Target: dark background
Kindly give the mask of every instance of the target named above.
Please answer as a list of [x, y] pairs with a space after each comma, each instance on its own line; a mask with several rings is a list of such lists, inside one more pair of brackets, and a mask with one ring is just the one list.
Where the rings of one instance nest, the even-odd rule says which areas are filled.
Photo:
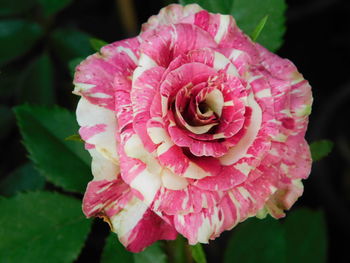
[[[277, 53], [293, 61], [313, 88], [314, 104], [307, 136], [309, 142], [321, 139], [331, 139], [335, 145], [331, 154], [321, 161], [315, 163], [309, 179], [304, 182], [305, 192], [295, 205], [324, 210], [328, 228], [328, 262], [350, 262], [349, 250], [350, 222], [350, 152], [349, 119], [350, 109], [350, 0], [288, 0], [287, 27], [284, 44]], [[56, 28], [67, 27], [78, 29], [100, 39], [111, 42], [136, 35], [140, 28], [141, 23], [145, 22], [149, 16], [158, 13], [160, 8], [171, 1], [153, 0], [134, 0], [135, 20], [127, 22], [117, 3], [122, 1], [75, 0], [68, 8], [61, 11], [54, 19], [48, 20], [36, 16], [35, 12], [22, 15], [27, 18], [34, 19], [45, 26], [46, 32], [43, 38], [26, 54], [1, 68], [0, 81], [0, 104], [11, 107], [27, 101], [34, 102], [19, 94], [31, 92], [18, 88], [17, 75], [24, 71], [35, 57], [45, 49], [50, 55], [54, 66], [54, 100], [58, 105], [74, 110], [77, 102], [76, 96], [71, 95], [72, 87], [72, 77], [67, 65], [67, 61], [63, 61], [60, 54], [52, 43], [50, 35]], [[12, 116], [4, 127], [0, 127], [1, 156], [0, 163], [0, 174], [3, 179], [17, 167], [26, 162], [26, 152], [22, 144], [18, 129]], [[102, 223], [95, 223], [93, 230], [89, 237], [88, 242], [77, 262], [98, 262], [98, 257], [103, 245], [103, 240], [108, 232], [108, 227]], [[226, 233], [221, 240], [212, 242], [210, 246], [206, 248], [210, 259], [214, 261], [213, 253], [217, 248], [225, 245]], [[54, 188], [49, 183], [45, 187]]]

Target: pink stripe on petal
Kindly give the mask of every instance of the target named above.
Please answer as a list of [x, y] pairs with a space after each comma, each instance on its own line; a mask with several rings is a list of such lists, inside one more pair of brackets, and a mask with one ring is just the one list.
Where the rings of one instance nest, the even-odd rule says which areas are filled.
[[191, 213], [184, 215], [179, 215], [174, 216], [174, 224], [178, 232], [185, 236], [189, 241], [190, 244], [194, 244], [198, 242], [207, 243], [209, 239], [214, 239], [220, 235], [223, 231], [232, 229], [236, 224], [244, 220], [248, 217], [255, 215], [264, 205], [268, 199], [276, 190], [273, 183], [270, 180], [270, 175], [265, 176], [261, 176], [253, 182], [245, 183], [228, 191], [218, 204], [213, 207], [208, 209], [204, 208], [199, 213]]
[[[206, 32], [195, 26], [187, 24], [176, 24], [171, 26], [163, 26], [151, 31], [147, 31], [143, 37], [145, 41], [141, 44], [140, 48], [141, 52], [151, 58], [158, 65], [166, 68], [174, 58], [191, 50], [203, 48], [215, 48], [217, 45], [210, 35]], [[159, 36], [163, 36], [160, 40]]]
[[[151, 117], [150, 112], [154, 99], [160, 98], [157, 96], [159, 88], [159, 82], [164, 72], [164, 68], [160, 67], [153, 67], [153, 68], [146, 70], [139, 76], [133, 80], [133, 86], [130, 94], [132, 102], [133, 112], [133, 127], [135, 131], [141, 139], [145, 147], [149, 152], [153, 152], [156, 146], [148, 136], [146, 124]], [[160, 99], [154, 102], [160, 105]]]
[[[142, 32], [154, 29], [160, 26], [165, 25], [177, 24], [177, 23], [186, 21], [186, 23], [193, 24], [193, 13], [194, 14], [202, 10], [200, 6], [196, 4], [191, 4], [183, 6], [178, 4], [170, 4], [160, 10], [158, 15], [151, 16], [146, 23], [142, 24]], [[188, 17], [192, 17], [190, 21]]]
[[97, 216], [110, 216], [116, 211], [120, 211], [128, 200], [133, 197], [130, 194], [130, 189], [128, 185], [123, 182], [119, 176], [117, 179], [110, 181], [106, 180], [96, 181], [91, 181], [88, 185], [84, 196], [83, 203], [83, 210], [84, 214], [88, 217]]
[[184, 173], [188, 167], [189, 163], [189, 161], [178, 146], [174, 145], [173, 145], [164, 152], [159, 152], [159, 149], [158, 152], [158, 158], [157, 158], [161, 165], [163, 165], [168, 168], [176, 174], [180, 174], [180, 175]]
[[124, 236], [121, 239], [128, 250], [135, 253], [140, 252], [153, 243], [159, 240], [175, 240], [178, 234], [176, 230], [157, 215], [149, 209], [145, 213], [142, 218], [127, 237], [126, 240]]
[[261, 58], [261, 63], [264, 68], [269, 71], [272, 76], [278, 79], [283, 80], [290, 80], [294, 78], [296, 74], [299, 74], [295, 66], [292, 62], [287, 59], [284, 59], [275, 54], [272, 53], [265, 48], [258, 44], [255, 45], [255, 46], [259, 52], [259, 54]]
[[186, 188], [181, 190], [176, 190], [162, 189], [158, 194], [153, 205], [152, 209], [155, 211], [167, 214], [168, 215], [185, 214], [192, 213], [196, 213], [200, 212], [203, 208], [207, 208], [215, 206], [221, 200], [223, 193], [221, 192], [206, 191], [190, 185]]
[[79, 130], [79, 134], [80, 134], [82, 139], [86, 141], [87, 140], [95, 135], [99, 133], [104, 132], [107, 125], [105, 124], [95, 124], [97, 125], [81, 127]]
[[172, 71], [167, 74], [160, 87], [160, 94], [165, 97], [170, 98], [174, 97], [174, 96], [179, 90], [191, 82], [192, 86], [202, 82], [206, 82], [208, 78], [212, 75], [216, 74], [216, 71], [212, 68], [203, 64], [196, 62], [185, 64]]
[[101, 54], [96, 53], [96, 54], [90, 56], [77, 67], [74, 79], [75, 88], [74, 93], [85, 96], [91, 103], [113, 110], [114, 108], [114, 93], [113, 80], [115, 75], [119, 73], [125, 75], [131, 75], [136, 66], [137, 54], [135, 53], [139, 44], [138, 39], [134, 38], [116, 42], [106, 46], [101, 49]]
[[243, 182], [247, 179], [247, 175], [244, 174], [237, 169], [233, 165], [227, 166], [222, 165], [217, 159], [209, 157], [203, 158], [205, 157], [196, 158], [196, 159], [192, 158], [192, 161], [200, 167], [211, 174], [213, 176], [206, 177], [195, 182], [194, 185], [199, 188], [205, 190], [216, 191], [221, 190], [219, 191], [224, 191], [232, 188], [237, 185], [241, 184]]
[[83, 211], [88, 217], [95, 216], [103, 217], [109, 224], [112, 230], [117, 233], [122, 244], [129, 250], [133, 252], [139, 252], [154, 242], [160, 239], [173, 240], [177, 237], [177, 233], [174, 228], [165, 222], [138, 199], [134, 197], [128, 185], [119, 178], [112, 181], [102, 180], [104, 181], [93, 181], [89, 183], [83, 201]]
[[77, 118], [77, 122], [81, 127], [79, 130], [81, 137], [90, 145], [92, 145], [108, 159], [109, 159], [115, 163], [118, 163], [118, 157], [117, 150], [118, 144], [115, 139], [115, 132], [117, 128], [117, 124], [115, 119], [115, 115], [113, 111], [97, 105], [93, 104], [86, 99], [82, 97], [79, 101], [76, 112]]
[[[168, 131], [170, 135], [171, 139], [177, 146], [182, 147], [188, 147], [191, 153], [196, 156], [212, 156], [219, 157], [223, 155], [227, 152], [228, 148], [220, 142], [213, 141], [213, 142], [202, 141], [196, 140], [187, 135], [188, 133], [175, 125], [168, 125]], [[168, 115], [171, 119], [173, 118], [171, 112], [169, 112]]]

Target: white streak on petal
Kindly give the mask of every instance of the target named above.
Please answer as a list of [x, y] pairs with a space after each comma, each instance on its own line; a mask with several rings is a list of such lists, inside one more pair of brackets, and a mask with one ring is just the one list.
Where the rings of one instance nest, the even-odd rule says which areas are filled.
[[159, 156], [167, 152], [174, 144], [167, 140], [168, 141], [163, 142], [157, 149], [157, 155]]
[[213, 110], [220, 118], [222, 111], [222, 110], [224, 103], [224, 98], [222, 92], [217, 89], [213, 89], [209, 94], [207, 94], [205, 101], [206, 103], [212, 111]]
[[159, 164], [155, 158], [145, 149], [141, 140], [137, 134], [133, 134], [127, 141], [124, 146], [124, 150], [127, 156], [140, 160], [147, 165], [147, 170], [148, 170], [153, 173], [159, 175], [161, 171], [161, 168]]
[[238, 190], [245, 199], [249, 199], [254, 202], [256, 202], [256, 201], [247, 190], [243, 187], [239, 187], [237, 188]]
[[123, 240], [123, 236], [127, 239], [126, 235], [132, 231], [143, 217], [144, 213], [146, 212], [148, 208], [146, 204], [145, 204], [137, 198], [133, 198], [120, 212], [110, 218], [111, 223], [113, 227], [113, 231], [117, 233], [120, 239]]
[[103, 156], [95, 149], [90, 149], [89, 152], [92, 158], [91, 168], [93, 176], [94, 176], [94, 180], [114, 180], [119, 172], [119, 166], [112, 162], [108, 159]]
[[[232, 202], [236, 208], [236, 223], [239, 222], [240, 222], [241, 218], [240, 209], [241, 205], [240, 204], [234, 196], [234, 195], [230, 190], [228, 193], [230, 198]], [[235, 223], [234, 225], [231, 226], [234, 227]]]
[[253, 75], [249, 75], [247, 76], [247, 80], [250, 84], [251, 83], [254, 81], [263, 77], [262, 75], [257, 75], [251, 76]]
[[168, 169], [165, 168], [162, 173], [162, 182], [164, 187], [171, 190], [180, 190], [186, 188], [188, 184], [187, 180], [183, 177], [177, 175], [172, 172]]
[[137, 65], [138, 61], [138, 60], [134, 53], [131, 49], [123, 47], [124, 46], [118, 46], [117, 49], [118, 52], [124, 52], [131, 58], [133, 62]]
[[83, 92], [95, 87], [96, 86], [95, 84], [79, 83], [74, 83], [75, 88], [74, 86], [73, 94], [79, 95]]
[[234, 60], [236, 60], [240, 55], [244, 53], [243, 51], [237, 49], [233, 49], [233, 50], [230, 55], [229, 58], [229, 59]]
[[134, 70], [133, 77], [133, 82], [145, 71], [151, 68], [158, 66], [158, 64], [151, 58], [147, 55], [143, 53], [142, 53], [139, 60], [138, 67]]
[[206, 172], [201, 168], [192, 162], [190, 162], [188, 167], [183, 175], [184, 177], [196, 179], [201, 179], [205, 177], [210, 176], [210, 174]]
[[161, 179], [160, 174], [151, 173], [146, 169], [145, 169], [135, 177], [135, 179], [131, 181], [130, 186], [133, 188], [137, 190], [143, 195], [144, 199], [143, 201], [148, 205], [150, 205], [153, 201], [157, 192], [161, 186]]
[[220, 25], [218, 30], [214, 38], [214, 39], [218, 44], [221, 41], [227, 31], [230, 24], [230, 16], [228, 15], [220, 15]]
[[261, 90], [255, 94], [255, 97], [258, 98], [272, 97], [270, 89], [266, 88], [268, 89], [265, 89]]
[[105, 128], [104, 131], [96, 134], [86, 140], [89, 144], [93, 144], [96, 148], [101, 154], [115, 163], [119, 165], [119, 158], [117, 154], [117, 145], [115, 137], [115, 132], [117, 129], [117, 125], [115, 116], [114, 112], [105, 108], [95, 105], [91, 103], [86, 99], [82, 97], [79, 101], [76, 112], [78, 124], [82, 127], [93, 127], [94, 125], [103, 124]]
[[145, 149], [138, 135], [134, 134], [128, 140], [125, 144], [124, 148], [126, 155], [132, 158], [138, 159], [145, 163], [147, 168], [140, 173], [131, 181], [130, 186], [139, 191], [143, 195], [145, 203], [150, 204], [153, 202], [155, 196], [161, 185], [161, 178], [160, 174], [162, 169], [159, 164], [157, 160]]
[[213, 135], [213, 139], [219, 139], [224, 137], [224, 133], [218, 133]]
[[280, 133], [273, 137], [273, 140], [279, 142], [286, 142], [287, 138], [288, 138], [285, 134], [281, 133]]
[[248, 176], [248, 175], [252, 169], [252, 168], [254, 168], [246, 163], [241, 163], [234, 166], [234, 167], [247, 176]]
[[197, 238], [198, 242], [203, 243], [208, 243], [209, 240], [212, 235], [221, 229], [222, 225], [224, 221], [224, 217], [221, 218], [221, 221], [218, 216], [219, 214], [219, 208], [214, 206], [213, 210], [215, 211], [213, 211], [211, 216], [206, 216], [203, 212], [202, 217], [202, 224], [198, 229], [198, 234]]
[[248, 97], [247, 103], [252, 109], [251, 123], [242, 139], [238, 143], [238, 144], [231, 148], [228, 153], [223, 156], [219, 158], [221, 163], [224, 165], [231, 165], [235, 163], [239, 160], [246, 155], [247, 151], [254, 141], [258, 133], [261, 126], [262, 120], [262, 111], [260, 107], [255, 100], [252, 92]]
[[164, 128], [158, 127], [151, 127], [147, 129], [148, 134], [153, 142], [153, 143], [158, 144], [164, 141], [164, 139], [167, 135], [166, 134], [166, 130], [165, 132]]
[[161, 100], [162, 112], [162, 117], [164, 118], [167, 114], [168, 102], [168, 98], [164, 96], [161, 96]]
[[212, 229], [211, 223], [208, 217], [206, 217], [202, 216], [204, 217], [202, 223], [202, 225], [197, 229], [198, 234], [197, 238], [198, 242], [207, 244], [210, 237], [212, 233]]
[[228, 100], [230, 101], [225, 101], [223, 105], [226, 106], [234, 106], [234, 104], [232, 100]]

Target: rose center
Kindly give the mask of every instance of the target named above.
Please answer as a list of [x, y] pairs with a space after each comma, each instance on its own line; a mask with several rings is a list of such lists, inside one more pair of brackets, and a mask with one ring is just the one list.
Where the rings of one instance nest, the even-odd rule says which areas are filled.
[[200, 102], [198, 106], [200, 113], [204, 114], [203, 115], [207, 114], [210, 110], [209, 106], [207, 105], [205, 101], [201, 101], [203, 102]]

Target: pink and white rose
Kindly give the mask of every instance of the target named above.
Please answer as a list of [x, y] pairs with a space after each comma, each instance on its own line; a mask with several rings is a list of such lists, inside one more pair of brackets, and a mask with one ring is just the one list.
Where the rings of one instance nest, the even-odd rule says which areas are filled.
[[103, 47], [100, 52], [90, 56], [77, 67], [74, 80], [75, 88], [74, 93], [81, 96], [77, 109], [77, 119], [81, 127], [79, 131], [92, 157], [92, 172], [95, 178], [88, 184], [83, 203], [83, 210], [87, 217], [98, 216], [104, 218], [128, 250], [138, 252], [159, 239], [174, 240], [179, 233], [187, 238], [190, 244], [205, 243], [251, 216], [262, 216], [268, 212], [275, 218], [284, 217], [284, 209], [289, 209], [303, 192], [301, 180], [307, 178], [310, 172], [311, 162], [309, 147], [304, 138], [312, 102], [311, 87], [290, 61], [273, 54], [247, 37], [237, 26], [233, 16], [209, 13], [196, 4], [184, 6], [174, 4], [163, 8], [158, 15], [152, 17], [143, 26], [139, 36], [110, 44]]

